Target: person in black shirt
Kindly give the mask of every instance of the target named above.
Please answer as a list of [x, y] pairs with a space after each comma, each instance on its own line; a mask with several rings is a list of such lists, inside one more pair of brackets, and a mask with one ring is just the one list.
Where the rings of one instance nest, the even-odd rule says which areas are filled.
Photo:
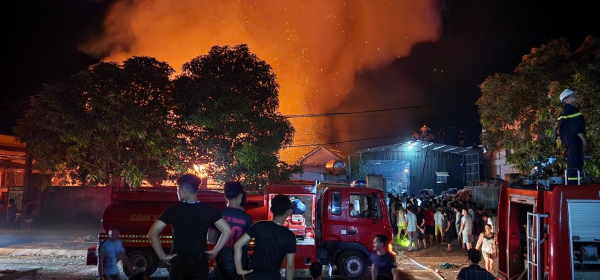
[[[210, 205], [202, 203], [197, 199], [197, 192], [201, 179], [189, 173], [180, 177], [177, 182], [177, 192], [180, 203], [168, 206], [152, 226], [148, 234], [152, 247], [160, 260], [170, 265], [169, 279], [208, 279], [209, 275], [208, 261], [214, 258], [226, 243], [231, 233], [231, 229], [227, 222], [215, 208]], [[171, 254], [167, 255], [161, 246], [159, 235], [168, 224], [172, 224], [172, 236], [173, 240]], [[208, 230], [212, 224], [222, 233], [217, 243], [212, 250], [208, 250], [206, 237]]]
[[392, 276], [394, 280], [398, 279], [398, 272], [396, 266], [396, 261], [394, 256], [386, 250], [388, 240], [386, 236], [382, 234], [377, 234], [373, 240], [373, 248], [374, 252], [371, 253], [370, 260], [372, 264], [371, 267], [371, 276], [372, 280], [375, 280], [378, 276], [383, 275], [387, 275]]
[[481, 260], [482, 256], [480, 251], [476, 249], [472, 248], [468, 250], [468, 257], [471, 262], [470, 266], [461, 269], [456, 279], [461, 280], [495, 280], [496, 277], [483, 268], [481, 268], [478, 264]]
[[455, 213], [451, 210], [446, 210], [448, 211], [444, 211], [444, 226], [445, 236], [447, 245], [447, 249], [444, 252], [448, 253], [453, 251], [452, 250], [451, 248], [453, 240], [457, 239], [457, 235], [455, 223]]
[[[417, 232], [418, 238], [416, 242], [418, 248], [427, 248], [426, 246], [425, 231], [425, 224], [424, 211], [422, 206], [417, 206], [416, 216], [417, 218]], [[418, 245], [421, 243], [422, 241], [422, 245]]]
[[[236, 270], [239, 275], [245, 276], [244, 279], [249, 280], [278, 280], [281, 278], [280, 273], [281, 266], [285, 257], [286, 258], [285, 273], [285, 280], [292, 280], [294, 276], [294, 258], [297, 250], [296, 245], [296, 237], [294, 233], [287, 228], [283, 226], [283, 222], [293, 211], [291, 208], [292, 204], [288, 196], [279, 194], [273, 197], [271, 201], [271, 211], [273, 214], [273, 221], [260, 221], [253, 224], [246, 233], [242, 235], [234, 245], [234, 254]], [[242, 248], [253, 238], [255, 238], [255, 242], [253, 254], [251, 260], [251, 270], [246, 270], [242, 265]]]
[[[226, 182], [224, 185], [224, 193], [228, 203], [228, 207], [220, 211], [220, 212], [231, 228], [232, 233], [223, 248], [217, 255], [216, 260], [215, 272], [222, 280], [230, 280], [243, 279], [243, 277], [237, 274], [234, 262], [234, 254], [233, 245], [249, 228], [252, 224], [252, 218], [244, 211], [243, 206], [245, 202], [246, 196], [243, 185], [238, 182]], [[242, 247], [242, 266], [247, 269], [248, 263], [247, 247]], [[216, 230], [210, 232], [219, 237], [220, 231]]]
[[312, 280], [321, 280], [322, 278], [322, 273], [323, 265], [319, 262], [315, 262], [310, 265], [309, 269]]
[[484, 211], [483, 207], [479, 206], [476, 209], [475, 215], [476, 217], [474, 221], [474, 227], [476, 224], [476, 231], [473, 231], [473, 236], [477, 236], [481, 233], [485, 232], [485, 225], [487, 221], [484, 221], [483, 217]]
[[576, 96], [576, 92], [566, 88], [560, 95], [560, 100], [563, 104], [563, 110], [561, 114], [558, 118], [559, 122], [559, 132], [562, 145], [567, 148], [567, 177], [568, 183], [573, 184], [573, 183], [577, 184], [577, 170], [583, 176], [584, 159], [584, 155], [587, 148], [587, 144], [585, 124], [584, 118], [582, 114], [575, 106], [578, 100]]

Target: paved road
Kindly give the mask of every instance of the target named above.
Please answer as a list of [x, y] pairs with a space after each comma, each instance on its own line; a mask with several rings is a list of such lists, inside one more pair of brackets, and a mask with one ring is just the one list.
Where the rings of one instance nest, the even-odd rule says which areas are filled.
[[[467, 251], [462, 249], [457, 245], [452, 245], [453, 252], [448, 253], [444, 252], [448, 245], [438, 245], [426, 249], [415, 252], [408, 252], [400, 251], [399, 256], [405, 255], [409, 258], [403, 260], [401, 257], [399, 267], [406, 267], [415, 266], [410, 264], [411, 263], [410, 259], [417, 261], [420, 265], [425, 266], [429, 271], [439, 269], [438, 275], [444, 279], [454, 280], [462, 268], [469, 265], [470, 263], [467, 258], [466, 253]], [[454, 265], [457, 267], [445, 269], [439, 267], [443, 263], [449, 263]], [[497, 271], [497, 261], [494, 266], [494, 271]], [[483, 266], [484, 264], [482, 260], [479, 264]]]
[[[37, 232], [31, 236], [27, 236], [20, 234], [9, 235], [5, 232], [0, 232], [0, 271], [12, 270], [17, 271], [24, 271], [34, 269], [39, 269], [37, 279], [97, 279], [97, 267], [86, 265], [87, 248], [94, 246], [97, 239], [95, 230], [83, 230], [63, 232], [46, 230]], [[417, 252], [407, 253], [399, 252], [398, 257], [401, 279], [412, 279], [416, 280], [427, 279], [445, 279], [438, 275], [452, 276], [447, 273], [437, 274], [431, 270], [437, 268], [427, 264], [435, 264], [438, 260], [430, 260], [431, 255], [440, 257], [437, 246], [433, 248]], [[150, 279], [167, 279], [168, 273], [166, 269], [160, 267]], [[420, 264], [420, 258], [428, 259], [428, 263], [424, 265]], [[451, 256], [442, 253], [441, 257], [456, 259], [456, 256]], [[310, 277], [297, 277], [294, 279], [310, 279]], [[465, 259], [459, 251], [460, 259]], [[0, 277], [7, 274], [0, 273]], [[323, 279], [335, 279], [327, 277]], [[126, 279], [123, 273], [122, 278]]]
[[[34, 269], [38, 269], [37, 279], [73, 279], [90, 280], [97, 279], [97, 270], [96, 266], [89, 266], [85, 265], [85, 257], [73, 257], [69, 258], [63, 257], [33, 256], [22, 256], [18, 257], [6, 256], [0, 256], [0, 271], [4, 270], [25, 271]], [[400, 270], [400, 279], [407, 280], [423, 280], [440, 279], [432, 272], [425, 270]], [[149, 278], [155, 280], [157, 279], [164, 280], [168, 279], [168, 273], [165, 268], [160, 268]], [[295, 279], [306, 280], [312, 279], [309, 277], [295, 277]], [[125, 275], [121, 272], [122, 279], [126, 279]], [[325, 277], [323, 279], [336, 279], [338, 278]], [[10, 275], [0, 273], [0, 280], [2, 275]], [[32, 278], [21, 278], [24, 279], [34, 279]]]

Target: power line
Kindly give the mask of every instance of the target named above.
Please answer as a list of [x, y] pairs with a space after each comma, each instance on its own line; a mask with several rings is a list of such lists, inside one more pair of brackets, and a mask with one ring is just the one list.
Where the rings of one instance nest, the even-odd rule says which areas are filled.
[[411, 109], [415, 109], [431, 107], [442, 105], [443, 104], [429, 104], [427, 105], [418, 105], [402, 107], [384, 109], [380, 109], [360, 111], [349, 112], [331, 113], [309, 114], [288, 115], [284, 115], [284, 117], [291, 118], [297, 118], [316, 117], [320, 117], [337, 116], [355, 114], [371, 113], [378, 112], [382, 112], [398, 110]]
[[26, 106], [27, 108], [27, 106], [29, 102], [27, 101], [25, 101], [18, 104], [13, 105], [5, 108], [0, 108], [0, 114], [6, 114], [11, 113], [24, 111], [23, 110]]
[[391, 128], [372, 128], [370, 129], [360, 129], [352, 130], [338, 131], [320, 132], [311, 133], [303, 134], [295, 134], [295, 136], [306, 136], [318, 134], [329, 134], [336, 133], [355, 132], [367, 131], [380, 130], [387, 130]]
[[[290, 148], [309, 147], [318, 146], [331, 145], [348, 143], [352, 142], [356, 142], [372, 140], [376, 140], [388, 138], [399, 137], [411, 135], [413, 134], [411, 133], [407, 134], [401, 134], [386, 136], [375, 137], [356, 139], [347, 140], [324, 143], [306, 144], [298, 145], [292, 145], [288, 147]], [[473, 123], [468, 123], [460, 126], [468, 126], [472, 125], [479, 124], [479, 122], [471, 122]], [[450, 128], [451, 129], [461, 127], [459, 126], [455, 126]]]
[[412, 116], [409, 114], [389, 114], [385, 115], [337, 115], [319, 116], [306, 116], [306, 118], [313, 117], [385, 117], [404, 116]]
[[[390, 128], [377, 128], [373, 129], [361, 129], [353, 130], [341, 131], [319, 132], [312, 133], [306, 134], [296, 134], [296, 136], [308, 136], [318, 134], [332, 134], [344, 132], [360, 132], [364, 131], [381, 130], [390, 130]], [[444, 122], [446, 123], [467, 122], [465, 124], [444, 128], [446, 129], [445, 131], [465, 126], [471, 126], [469, 125], [479, 124], [478, 120], [470, 119], [468, 120], [463, 120], [448, 122]], [[437, 124], [441, 124], [439, 123], [434, 123]], [[306, 140], [310, 140], [308, 139], [303, 139]]]
[[[367, 131], [380, 130], [389, 130], [394, 128], [388, 128], [380, 127], [382, 128], [377, 128], [357, 129], [351, 130], [335, 131], [321, 132], [307, 133], [299, 134], [295, 134], [295, 136], [307, 136], [319, 134], [332, 134], [336, 133], [357, 132]], [[466, 122], [465, 126], [466, 125], [471, 125], [475, 123], [473, 122], [479, 123], [479, 120], [475, 119], [467, 119], [465, 120], [459, 120], [443, 122], [433, 123], [433, 125], [451, 124], [455, 123], [459, 123]], [[463, 125], [457, 125], [459, 126], [446, 127], [445, 130], [451, 130], [459, 127]]]
[[344, 143], [357, 142], [361, 141], [374, 140], [387, 138], [404, 136], [409, 135], [413, 135], [411, 134], [398, 134], [400, 135], [396, 135], [377, 137], [368, 138], [349, 140], [341, 141], [325, 143], [315, 144], [295, 145], [290, 146], [291, 148], [304, 147], [308, 147], [326, 145], [342, 144]]
[[0, 110], [7, 110], [16, 109], [20, 107], [24, 107], [23, 106], [28, 104], [30, 102], [26, 101], [23, 101], [23, 102], [4, 108], [0, 108]]

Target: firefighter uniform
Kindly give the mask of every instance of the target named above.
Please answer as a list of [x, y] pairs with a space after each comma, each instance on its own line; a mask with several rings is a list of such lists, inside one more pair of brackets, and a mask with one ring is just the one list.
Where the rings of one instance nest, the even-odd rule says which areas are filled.
[[[581, 176], [583, 176], [584, 156], [584, 148], [586, 145], [585, 138], [586, 132], [584, 118], [583, 114], [573, 105], [565, 102], [565, 99], [575, 94], [576, 93], [567, 89], [561, 95], [561, 102], [563, 102], [563, 111], [558, 118], [559, 122], [559, 131], [562, 144], [567, 150], [567, 179], [570, 184], [577, 184], [577, 170], [579, 171]], [[583, 134], [583, 139], [578, 135], [579, 134]]]

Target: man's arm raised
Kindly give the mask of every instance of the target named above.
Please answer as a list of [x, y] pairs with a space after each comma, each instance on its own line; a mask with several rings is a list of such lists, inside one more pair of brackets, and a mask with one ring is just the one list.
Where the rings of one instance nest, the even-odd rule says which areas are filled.
[[225, 219], [223, 217], [213, 224], [221, 231], [221, 234], [217, 243], [213, 249], [205, 252], [209, 255], [209, 260], [212, 260], [224, 246], [229, 238], [231, 234], [231, 229], [229, 225]]
[[148, 235], [149, 240], [152, 246], [160, 261], [162, 261], [167, 262], [173, 258], [176, 254], [171, 255], [167, 255], [164, 251], [160, 243], [159, 235], [166, 226], [164, 222], [160, 220], [156, 220], [155, 222], [150, 229]]

